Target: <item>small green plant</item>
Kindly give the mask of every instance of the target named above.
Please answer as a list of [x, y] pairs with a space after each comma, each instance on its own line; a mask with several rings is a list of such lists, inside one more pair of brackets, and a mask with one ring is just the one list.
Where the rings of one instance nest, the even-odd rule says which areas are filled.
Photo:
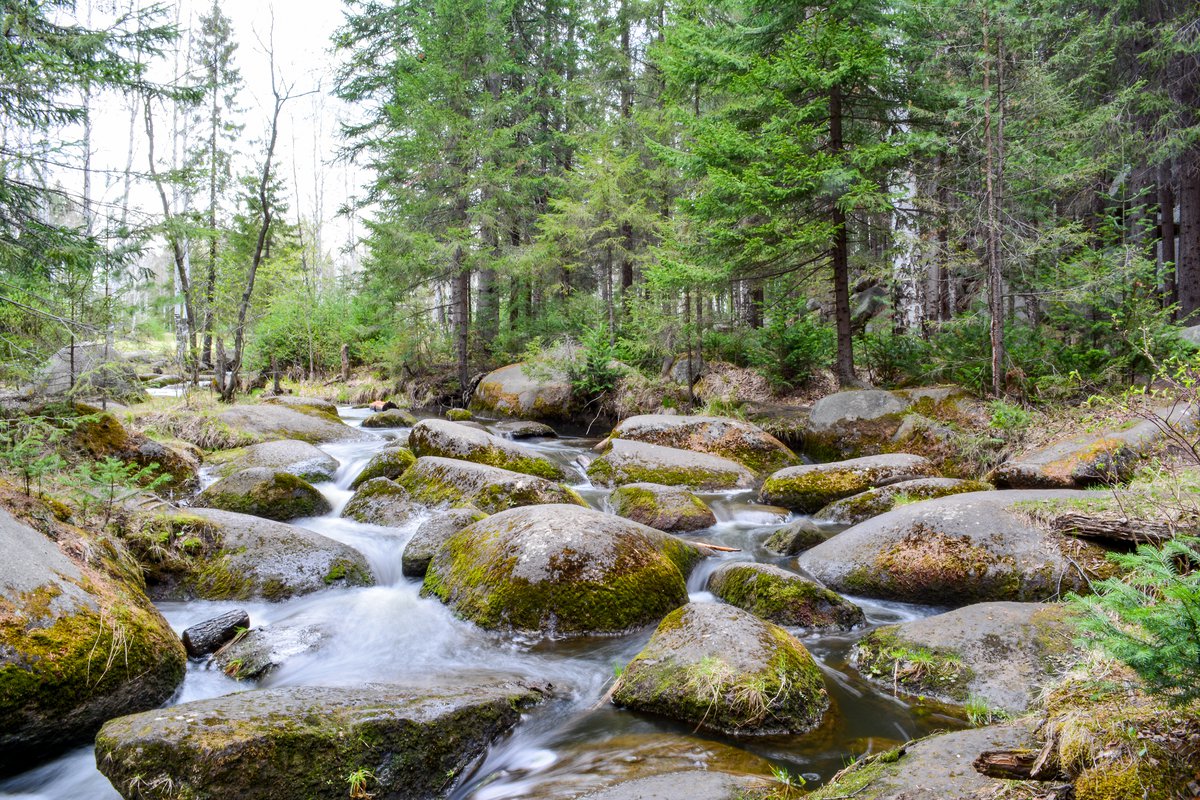
[[1106, 654], [1126, 664], [1140, 676], [1150, 691], [1167, 697], [1172, 703], [1184, 704], [1200, 698], [1200, 536], [1177, 536], [1158, 547], [1141, 544], [1134, 553], [1108, 555], [1126, 574], [1122, 577], [1110, 578], [1093, 584], [1094, 594], [1086, 597], [1071, 595], [1069, 601], [1080, 612], [1077, 623], [1090, 641]]
[[44, 416], [32, 416], [0, 421], [0, 465], [20, 476], [25, 494], [29, 496], [35, 483], [40, 493], [43, 478], [63, 469], [64, 461], [52, 447], [65, 435], [63, 429], [53, 424], [49, 418]]
[[1032, 423], [1033, 417], [1030, 412], [1018, 405], [997, 399], [992, 401], [989, 406], [990, 416], [990, 427], [1007, 434], [1019, 433], [1029, 428]]
[[118, 503], [143, 491], [151, 491], [171, 479], [167, 474], [157, 475], [158, 465], [153, 463], [144, 467], [112, 457], [108, 457], [102, 460], [81, 462], [71, 474], [67, 476], [66, 482], [70, 488], [72, 498], [85, 516], [98, 509], [102, 516], [102, 525], [107, 526]]
[[787, 768], [776, 765], [771, 765], [771, 772], [774, 779], [780, 785], [783, 790], [783, 797], [790, 797], [793, 792], [798, 791], [804, 787], [807, 782], [802, 776], [792, 774]]
[[987, 699], [971, 693], [968, 697], [964, 707], [968, 720], [972, 726], [978, 727], [990, 724], [1007, 718], [1007, 714], [1003, 710], [993, 707]]
[[346, 779], [349, 787], [349, 797], [355, 800], [362, 800], [373, 797], [373, 793], [368, 791], [368, 782], [377, 780], [373, 773], [365, 768], [360, 768], [348, 774]]

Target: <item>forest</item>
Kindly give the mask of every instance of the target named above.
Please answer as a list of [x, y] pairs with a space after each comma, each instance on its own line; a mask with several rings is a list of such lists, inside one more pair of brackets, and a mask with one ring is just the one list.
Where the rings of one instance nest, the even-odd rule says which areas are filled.
[[452, 0], [229, 1], [0, 0], [0, 554], [0, 798], [685, 798], [696, 800], [905, 799], [913, 786], [944, 800], [1200, 799], [1200, 10], [1181, 0]]

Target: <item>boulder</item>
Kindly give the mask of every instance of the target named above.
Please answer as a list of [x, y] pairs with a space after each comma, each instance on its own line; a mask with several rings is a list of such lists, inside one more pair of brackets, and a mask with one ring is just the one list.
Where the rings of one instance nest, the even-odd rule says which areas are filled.
[[267, 626], [250, 629], [214, 653], [211, 662], [228, 676], [240, 680], [260, 680], [294, 657], [317, 650], [328, 638], [328, 632], [316, 624], [292, 627]]
[[417, 457], [434, 456], [459, 459], [538, 476], [552, 480], [564, 479], [564, 472], [558, 465], [528, 449], [507, 439], [454, 422], [435, 419], [425, 419], [414, 426], [409, 437], [409, 446]]
[[402, 556], [402, 574], [408, 577], [423, 578], [434, 555], [445, 542], [464, 528], [485, 518], [486, 515], [474, 508], [449, 509], [434, 516], [420, 525], [405, 547]]
[[103, 342], [84, 342], [65, 346], [54, 353], [38, 371], [26, 392], [36, 395], [50, 397], [70, 396], [84, 398], [105, 398], [124, 403], [140, 402], [146, 399], [146, 393], [133, 366], [117, 351]]
[[491, 424], [491, 430], [498, 435], [512, 439], [519, 439], [543, 437], [557, 437], [557, 433], [548, 424], [529, 420], [515, 420]]
[[1009, 489], [1036, 489], [1081, 488], [1094, 485], [1125, 482], [1132, 478], [1138, 464], [1151, 448], [1165, 440], [1164, 427], [1169, 426], [1185, 432], [1195, 431], [1197, 410], [1184, 406], [1173, 406], [1154, 411], [1158, 422], [1149, 419], [1129, 423], [1122, 427], [1096, 433], [1087, 433], [1066, 438], [1018, 456], [999, 466], [988, 477], [997, 487]]
[[763, 548], [781, 555], [793, 556], [818, 545], [827, 540], [830, 532], [808, 519], [800, 519], [772, 531], [766, 536], [763, 542]]
[[436, 457], [422, 457], [397, 480], [397, 484], [408, 490], [414, 501], [430, 506], [445, 504], [459, 506], [469, 504], [488, 514], [519, 506], [553, 503], [564, 503], [587, 506], [581, 497], [571, 489], [542, 478], [499, 468], [456, 459]]
[[634, 416], [623, 421], [611, 432], [611, 439], [622, 439], [711, 454], [743, 464], [757, 474], [764, 475], [801, 463], [797, 456], [779, 440], [748, 422], [723, 417], [668, 415], [655, 414]]
[[163, 486], [168, 489], [178, 490], [191, 488], [197, 480], [202, 457], [186, 444], [166, 443], [153, 440], [140, 433], [129, 430], [111, 413], [78, 403], [75, 410], [83, 416], [76, 420], [67, 440], [70, 447], [93, 461], [112, 457], [142, 467], [155, 467], [155, 477], [165, 474], [169, 478]]
[[743, 562], [734, 562], [723, 565], [709, 577], [708, 588], [714, 595], [726, 602], [776, 624], [811, 629], [829, 629], [848, 630], [862, 624], [865, 618], [861, 609], [830, 590], [811, 580], [773, 565]]
[[871, 389], [843, 391], [821, 398], [812, 407], [804, 437], [804, 451], [820, 459], [842, 459], [891, 452], [898, 447], [900, 429], [907, 414], [914, 413], [945, 422], [958, 419], [965, 411], [969, 396], [959, 387], [927, 387], [910, 390], [890, 391]]
[[233, 450], [217, 452], [210, 455], [209, 462], [218, 465], [218, 475], [227, 476], [241, 470], [252, 468], [265, 468], [294, 475], [307, 482], [331, 481], [338, 468], [338, 461], [312, 444], [297, 440], [276, 440]]
[[562, 369], [539, 365], [517, 363], [495, 370], [484, 377], [477, 386], [471, 400], [472, 409], [502, 416], [539, 420], [569, 420], [574, 412], [570, 379]]
[[333, 402], [322, 398], [288, 395], [278, 395], [266, 398], [261, 402], [291, 408], [305, 413], [322, 415], [340, 421], [340, 418], [337, 407]]
[[982, 482], [949, 478], [922, 478], [903, 481], [872, 489], [832, 502], [813, 515], [814, 520], [849, 525], [853, 525], [889, 511], [898, 506], [920, 501], [957, 494], [991, 490], [991, 485]]
[[449, 538], [435, 554], [427, 571], [422, 593], [442, 600], [459, 616], [487, 628], [533, 632], [554, 636], [621, 633], [655, 622], [688, 600], [684, 578], [701, 555], [697, 547], [654, 529], [593, 510], [569, 505], [540, 505], [507, 510], [475, 523]]
[[860, 673], [875, 682], [912, 694], [961, 705], [971, 701], [984, 703], [991, 709], [1010, 715], [1025, 713], [1037, 700], [1041, 687], [1052, 681], [1074, 654], [1072, 644], [1074, 630], [1067, 621], [1066, 607], [1059, 604], [993, 602], [976, 604], [931, 617], [879, 628], [869, 633], [856, 647], [854, 658]]
[[837, 462], [799, 466], [778, 471], [767, 478], [761, 489], [760, 498], [763, 502], [779, 505], [804, 513], [813, 513], [832, 502], [880, 486], [921, 478], [937, 476], [937, 469], [924, 457], [907, 454], [889, 454], [864, 457]]
[[309, 483], [293, 474], [264, 467], [253, 467], [236, 472], [218, 481], [203, 491], [193, 502], [196, 506], [237, 512], [279, 521], [322, 515], [332, 510], [327, 499]]
[[1088, 591], [1088, 574], [1109, 575], [1113, 571], [1101, 548], [1047, 529], [1021, 508], [1021, 504], [1084, 498], [1087, 493], [1067, 491], [988, 491], [950, 496], [901, 507], [850, 528], [800, 555], [798, 565], [802, 570], [836, 591], [856, 595], [927, 604], [956, 606], [992, 600], [1041, 601], [1068, 591]]
[[417, 424], [417, 419], [406, 409], [394, 408], [375, 413], [363, 419], [361, 426], [368, 429], [379, 429], [409, 427]]
[[382, 477], [394, 480], [416, 462], [416, 456], [406, 447], [395, 446], [385, 448], [372, 457], [363, 469], [354, 479], [350, 485], [350, 489], [357, 489], [366, 482], [375, 478]]
[[359, 484], [354, 494], [342, 509], [341, 516], [361, 523], [387, 527], [404, 527], [423, 512], [423, 505], [413, 499], [408, 491], [389, 478], [376, 477]]
[[729, 521], [751, 525], [761, 526], [786, 523], [792, 517], [792, 512], [786, 508], [755, 503], [726, 502], [721, 504], [717, 507], [724, 512]]
[[479, 680], [433, 681], [410, 686], [377, 684], [350, 688], [296, 687], [250, 691], [173, 706], [169, 712], [147, 712], [110, 721], [96, 738], [96, 765], [127, 798], [144, 797], [144, 786], [171, 786], [170, 796], [200, 800], [235, 797], [250, 800], [277, 798], [346, 798], [348, 775], [362, 769], [367, 776], [364, 791], [375, 797], [433, 798], [444, 796], [457, 777], [494, 739], [516, 725], [524, 711], [542, 701], [546, 689], [514, 681]]
[[446, 420], [457, 422], [472, 421], [474, 416], [469, 409], [459, 408], [446, 409], [444, 416]]
[[935, 735], [860, 760], [838, 773], [832, 781], [806, 796], [810, 800], [827, 800], [852, 797], [856, 800], [917, 800], [927, 798], [941, 800], [976, 800], [1003, 796], [1013, 790], [1013, 781], [986, 777], [973, 769], [971, 764], [984, 750], [1037, 750], [1041, 745], [1035, 741], [1031, 720], [1019, 720], [1010, 723]]
[[367, 439], [369, 435], [343, 423], [321, 414], [307, 413], [280, 405], [264, 404], [242, 404], [227, 408], [217, 413], [217, 420], [246, 437], [259, 440], [294, 439], [314, 444], [347, 440]]
[[128, 711], [154, 708], [169, 699], [184, 676], [186, 657], [183, 645], [143, 592], [139, 569], [118, 541], [94, 539], [90, 534], [59, 521], [50, 508], [24, 497], [14, 509], [31, 515], [29, 522], [0, 506], [0, 645], [0, 774], [24, 771], [70, 747], [88, 742], [105, 720]]
[[395, 402], [388, 400], [375, 400], [366, 405], [373, 412], [380, 412], [400, 408]]
[[689, 603], [664, 618], [646, 646], [623, 671], [612, 692], [613, 703], [638, 711], [651, 712], [703, 728], [729, 734], [797, 734], [819, 725], [829, 704], [822, 673], [803, 645], [784, 629], [730, 605], [714, 603]]
[[242, 600], [260, 597], [270, 600], [280, 600], [332, 587], [365, 586], [375, 581], [364, 557], [354, 548], [303, 528], [243, 514], [204, 508], [191, 508], [164, 518], [176, 530], [175, 537], [195, 541], [196, 545], [152, 572], [149, 590], [155, 599], [165, 600], [198, 598], [212, 600]]
[[189, 657], [196, 658], [211, 654], [236, 637], [240, 631], [250, 629], [250, 619], [247, 611], [239, 609], [227, 612], [219, 616], [191, 626], [183, 631], [181, 638]]
[[718, 456], [639, 442], [618, 439], [612, 441], [608, 452], [588, 464], [587, 473], [593, 482], [605, 486], [610, 486], [644, 482], [709, 490], [750, 488], [757, 482], [754, 475], [746, 466]]
[[716, 518], [712, 510], [697, 496], [681, 487], [645, 483], [625, 484], [610, 494], [610, 501], [617, 515], [666, 532], [683, 532], [699, 530], [716, 524]]

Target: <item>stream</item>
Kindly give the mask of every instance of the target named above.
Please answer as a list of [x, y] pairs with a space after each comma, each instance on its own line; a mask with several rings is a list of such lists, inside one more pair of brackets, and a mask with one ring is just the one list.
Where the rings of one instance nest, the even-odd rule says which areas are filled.
[[[555, 640], [522, 639], [483, 630], [456, 618], [438, 601], [419, 597], [420, 581], [401, 576], [401, 552], [422, 519], [399, 529], [357, 523], [337, 516], [353, 493], [347, 487], [375, 452], [407, 428], [377, 433], [371, 440], [320, 445], [341, 464], [334, 480], [316, 485], [334, 506], [331, 514], [292, 522], [352, 546], [365, 555], [378, 581], [373, 588], [327, 590], [278, 603], [262, 601], [161, 602], [158, 606], [176, 632], [237, 607], [248, 610], [253, 626], [318, 627], [331, 632], [319, 649], [293, 657], [259, 683], [235, 681], [204, 662], [190, 661], [184, 682], [168, 706], [258, 688], [309, 685], [340, 686], [460, 673], [498, 672], [553, 683], [567, 698], [531, 712], [513, 733], [497, 742], [450, 795], [454, 800], [576, 796], [619, 780], [657, 772], [704, 768], [763, 773], [772, 765], [813, 783], [825, 782], [855, 757], [933, 732], [965, 727], [963, 720], [896, 698], [863, 681], [847, 663], [853, 643], [872, 627], [928, 616], [944, 609], [850, 597], [865, 610], [869, 625], [852, 633], [798, 634], [823, 669], [832, 704], [824, 724], [804, 735], [736, 739], [692, 730], [691, 726], [617, 709], [605, 697], [617, 671], [637, 654], [653, 632], [652, 627], [626, 636]], [[795, 570], [795, 558], [777, 556], [759, 547], [766, 533], [782, 524], [777, 517], [753, 507], [753, 491], [698, 493], [714, 509], [719, 523], [687, 537], [741, 549], [701, 563], [687, 582], [692, 601], [716, 602], [704, 588], [711, 572], [727, 558], [772, 563]], [[0, 798], [119, 800], [119, 795], [95, 767], [92, 747], [83, 747], [23, 774], [0, 781]], [[592, 486], [576, 460], [598, 440], [567, 437], [520, 442], [561, 464], [571, 477], [567, 480], [594, 508], [608, 511], [608, 490]], [[369, 410], [340, 408], [346, 423], [357, 427]]]

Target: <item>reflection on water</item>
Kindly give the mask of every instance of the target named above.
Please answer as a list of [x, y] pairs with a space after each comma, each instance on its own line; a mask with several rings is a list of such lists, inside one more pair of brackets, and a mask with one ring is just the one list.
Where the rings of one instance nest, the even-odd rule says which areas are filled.
[[[483, 671], [514, 674], [555, 685], [559, 698], [546, 708], [532, 710], [519, 728], [496, 745], [459, 785], [453, 796], [462, 800], [575, 796], [619, 780], [681, 769], [704, 768], [766, 775], [773, 764], [816, 780], [827, 779], [855, 755], [882, 749], [940, 728], [961, 728], [961, 721], [923, 711], [864, 684], [847, 664], [850, 649], [863, 632], [804, 636], [803, 640], [826, 674], [832, 709], [822, 727], [802, 736], [739, 739], [696, 732], [684, 725], [616, 709], [606, 698], [616, 673], [644, 646], [652, 630], [621, 636], [554, 641], [524, 640], [485, 631], [454, 618], [441, 603], [420, 596], [420, 583], [400, 574], [401, 552], [424, 517], [400, 529], [365, 525], [336, 516], [351, 496], [349, 484], [375, 452], [409, 431], [397, 429], [376, 434], [371, 440], [322, 445], [341, 464], [333, 480], [317, 485], [335, 509], [330, 515], [295, 522], [363, 552], [378, 580], [375, 587], [324, 591], [280, 603], [195, 601], [162, 603], [159, 607], [176, 632], [234, 608], [246, 608], [255, 627], [296, 628], [315, 627], [327, 634], [319, 648], [296, 655], [264, 679], [261, 686], [346, 685]], [[687, 537], [738, 549], [701, 563], [687, 582], [692, 601], [715, 602], [706, 589], [709, 574], [727, 560], [754, 560], [794, 569], [794, 559], [765, 552], [760, 542], [782, 522], [779, 511], [754, 506], [752, 492], [702, 494], [717, 510], [719, 523]], [[106, 800], [119, 797], [94, 766], [92, 748], [81, 748], [27, 773], [0, 782], [0, 797]], [[606, 510], [609, 491], [590, 484], [583, 467], [596, 441], [564, 438], [521, 441], [565, 468], [569, 481], [592, 506]], [[170, 703], [187, 702], [254, 688], [202, 663], [190, 663], [185, 682]], [[937, 611], [929, 607], [855, 599], [865, 610], [870, 627], [918, 618]], [[349, 424], [358, 425], [367, 413], [342, 409]]]

